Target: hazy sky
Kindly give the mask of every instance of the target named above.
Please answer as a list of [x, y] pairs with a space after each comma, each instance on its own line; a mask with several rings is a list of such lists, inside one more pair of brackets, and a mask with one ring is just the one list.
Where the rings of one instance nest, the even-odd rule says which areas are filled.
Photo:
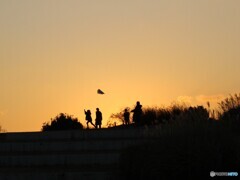
[[[240, 0], [123, 0], [119, 1], [107, 0], [0, 0], [0, 7], [0, 114], [0, 123], [8, 132], [15, 131], [40, 131], [43, 122], [48, 121], [61, 112], [70, 114], [78, 118], [85, 126], [84, 109], [90, 109], [95, 120], [95, 110], [98, 106], [103, 114], [103, 125], [105, 125], [111, 113], [116, 112], [125, 107], [133, 107], [138, 99], [143, 106], [163, 105], [168, 106], [174, 101], [184, 100], [193, 105], [205, 105], [207, 100], [214, 104], [230, 93], [240, 93]], [[107, 93], [101, 96], [96, 93], [99, 88]]]

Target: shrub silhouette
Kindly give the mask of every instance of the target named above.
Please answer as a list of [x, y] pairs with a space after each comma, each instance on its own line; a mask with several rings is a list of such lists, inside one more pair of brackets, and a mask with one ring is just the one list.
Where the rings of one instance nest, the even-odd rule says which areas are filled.
[[123, 108], [120, 112], [116, 113], [112, 113], [109, 120], [108, 119], [107, 125], [108, 127], [112, 127], [116, 125], [124, 124], [124, 118], [123, 113], [124, 115], [124, 111]]
[[209, 118], [209, 113], [207, 109], [202, 106], [198, 106], [196, 107], [191, 107], [187, 108], [180, 113], [179, 115], [175, 117], [175, 121], [177, 121], [179, 123], [199, 123], [197, 122], [201, 123], [208, 122]]
[[[205, 122], [209, 120], [209, 113], [207, 109], [202, 106], [191, 107], [193, 106], [187, 107], [186, 105], [182, 104], [175, 104], [167, 108], [149, 107], [143, 108], [143, 112], [141, 120], [140, 125], [153, 125], [160, 124], [177, 123], [181, 123], [186, 122], [190, 123], [194, 122], [199, 121]], [[122, 125], [124, 121], [123, 118], [123, 110], [118, 113], [112, 114], [108, 124], [113, 124], [113, 121], [122, 123]]]
[[64, 130], [81, 129], [83, 129], [83, 125], [79, 122], [78, 123], [78, 119], [71, 116], [72, 115], [63, 114], [65, 113], [61, 113], [58, 115], [53, 119], [51, 119], [51, 122], [45, 122], [42, 127], [42, 131], [47, 131]]
[[157, 115], [158, 109], [156, 108], [145, 108], [147, 109], [143, 109], [143, 114], [141, 120], [141, 124], [147, 125], [151, 125], [156, 123], [155, 122], [157, 121]]

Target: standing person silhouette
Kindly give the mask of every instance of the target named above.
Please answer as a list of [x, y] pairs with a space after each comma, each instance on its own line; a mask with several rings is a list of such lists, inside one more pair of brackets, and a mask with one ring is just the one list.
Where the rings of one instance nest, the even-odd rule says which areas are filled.
[[124, 110], [124, 112], [123, 117], [124, 115], [124, 121], [125, 125], [129, 125], [129, 123], [130, 119], [129, 121], [130, 114], [127, 108]]
[[100, 108], [96, 108], [96, 116], [95, 123], [95, 127], [101, 129], [102, 121], [102, 114], [100, 110], [98, 109]]
[[95, 128], [95, 126], [92, 122], [91, 111], [89, 110], [86, 111], [84, 108], [84, 110], [86, 117], [85, 118], [87, 122], [86, 121], [87, 127], [88, 130], [89, 128], [89, 127], [88, 123], [92, 124]]
[[138, 100], [135, 107], [136, 108], [131, 111], [132, 113], [133, 111], [133, 122], [137, 124], [140, 124], [141, 120], [142, 112], [142, 106]]

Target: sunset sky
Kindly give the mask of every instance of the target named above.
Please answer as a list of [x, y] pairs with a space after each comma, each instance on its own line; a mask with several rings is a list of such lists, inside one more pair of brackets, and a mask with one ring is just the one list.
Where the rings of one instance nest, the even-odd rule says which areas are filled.
[[[240, 0], [123, 0], [119, 1], [109, 0], [0, 0], [0, 8], [0, 125], [9, 132], [18, 131], [41, 131], [42, 124], [62, 112], [78, 117], [82, 124], [85, 125], [84, 109], [90, 109], [95, 120], [95, 110], [98, 106], [103, 114], [103, 125], [105, 125], [111, 113], [114, 113], [127, 106], [132, 108], [138, 100], [144, 107], [151, 106], [167, 106], [176, 101], [184, 101], [192, 105], [205, 105], [208, 100], [214, 105], [230, 93], [240, 93]], [[103, 95], [97, 95], [97, 88], [102, 90], [107, 94]]]

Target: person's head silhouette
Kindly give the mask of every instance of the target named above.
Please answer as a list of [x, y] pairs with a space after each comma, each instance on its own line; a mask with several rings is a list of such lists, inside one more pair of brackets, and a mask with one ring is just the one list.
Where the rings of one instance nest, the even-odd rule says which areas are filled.
[[136, 106], [140, 106], [140, 102], [138, 100], [136, 104], [138, 105]]

